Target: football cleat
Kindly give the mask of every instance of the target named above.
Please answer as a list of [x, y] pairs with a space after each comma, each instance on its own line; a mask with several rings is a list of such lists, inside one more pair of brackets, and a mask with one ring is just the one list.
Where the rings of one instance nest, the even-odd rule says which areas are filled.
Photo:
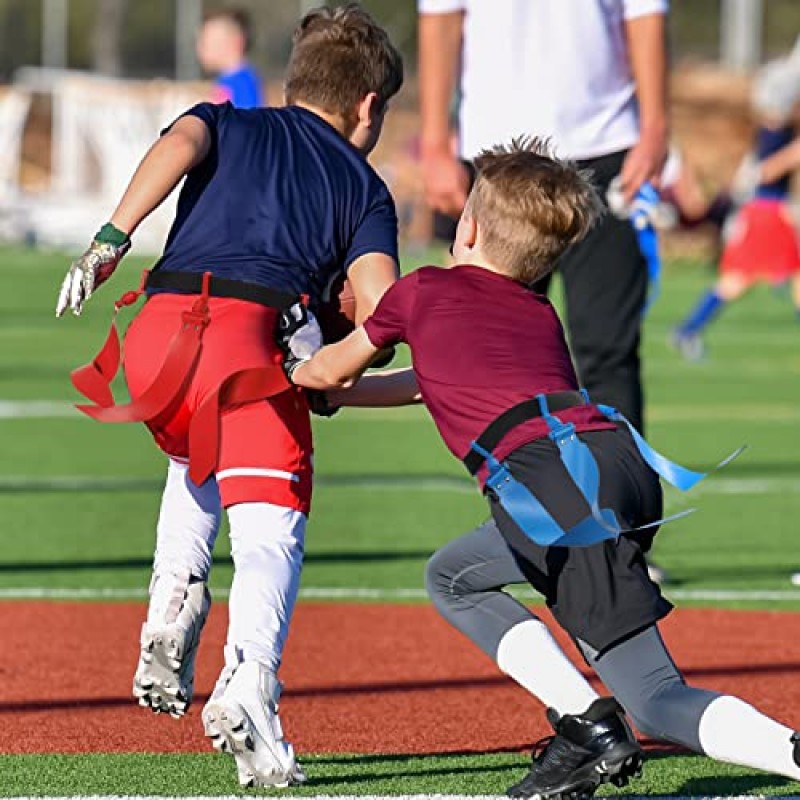
[[257, 662], [249, 661], [239, 664], [225, 686], [218, 684], [218, 688], [203, 710], [202, 715], [205, 733], [216, 750], [235, 756], [240, 786], [253, 788], [266, 787], [286, 787], [304, 783], [307, 779], [296, 760], [292, 746], [285, 740], [278, 715], [278, 702], [282, 687], [273, 672]]
[[210, 595], [204, 582], [188, 583], [182, 604], [174, 622], [158, 626], [143, 624], [140, 638], [140, 655], [133, 683], [133, 694], [138, 700], [140, 705], [157, 713], [165, 712], [177, 718], [185, 714], [192, 700], [194, 684], [194, 665], [201, 632], [206, 620], [211, 604]]
[[553, 709], [548, 709], [547, 716], [556, 734], [542, 740], [534, 747], [532, 767], [524, 779], [507, 790], [508, 797], [542, 800], [589, 800], [600, 785], [609, 782], [618, 787], [625, 786], [631, 778], [641, 774], [643, 754], [625, 719], [623, 710], [613, 698], [599, 698], [581, 715], [565, 715], [559, 718]]

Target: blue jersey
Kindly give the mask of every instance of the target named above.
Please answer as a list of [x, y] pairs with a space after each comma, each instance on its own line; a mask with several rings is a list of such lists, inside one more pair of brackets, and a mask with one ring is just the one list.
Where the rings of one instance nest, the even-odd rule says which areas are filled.
[[185, 113], [202, 119], [212, 134], [212, 146], [206, 159], [188, 174], [178, 200], [177, 213], [157, 269], [203, 273], [266, 286], [289, 294], [308, 294], [313, 304], [325, 299], [329, 287], [362, 255], [381, 252], [397, 260], [397, 221], [394, 204], [387, 187], [361, 153], [319, 116], [298, 106], [239, 110], [228, 104], [201, 103]]
[[233, 71], [220, 75], [216, 81], [216, 90], [214, 101], [219, 103], [229, 101], [234, 107], [246, 109], [260, 107], [262, 103], [261, 81], [255, 70], [250, 65], [246, 64]]
[[[756, 156], [759, 162], [763, 161], [785, 147], [793, 140], [795, 133], [793, 127], [788, 126], [776, 129], [764, 127], [759, 127], [756, 134]], [[787, 174], [782, 177], [768, 184], [760, 184], [756, 191], [756, 197], [783, 200], [787, 199], [790, 192], [791, 174]]]

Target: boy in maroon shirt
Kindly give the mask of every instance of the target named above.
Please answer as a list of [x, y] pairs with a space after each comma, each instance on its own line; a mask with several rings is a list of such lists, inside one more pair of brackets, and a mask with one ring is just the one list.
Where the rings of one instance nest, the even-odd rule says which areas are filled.
[[[474, 457], [473, 441], [483, 441], [495, 422], [523, 402], [542, 394], [549, 409], [528, 413], [487, 447], [566, 533], [609, 511], [624, 533], [581, 547], [542, 545], [493, 489], [485, 490], [493, 519], [435, 552], [427, 567], [426, 582], [431, 599], [444, 616], [497, 662], [500, 669], [545, 703], [556, 735], [535, 748], [532, 769], [509, 793], [513, 797], [587, 798], [606, 780], [622, 786], [639, 768], [643, 756], [626, 722], [623, 707], [642, 732], [721, 760], [800, 778], [800, 745], [796, 734], [737, 698], [687, 686], [665, 647], [655, 624], [672, 609], [648, 576], [644, 557], [653, 537], [662, 509], [661, 485], [625, 425], [613, 422], [581, 394], [560, 323], [548, 300], [526, 287], [547, 274], [563, 251], [586, 234], [600, 213], [600, 202], [587, 177], [571, 165], [552, 158], [546, 146], [535, 140], [492, 149], [476, 160], [477, 178], [456, 233], [453, 268], [422, 268], [392, 285], [366, 323], [341, 342], [321, 349], [311, 359], [286, 358], [286, 371], [296, 385], [327, 392], [331, 405], [398, 405], [423, 400], [448, 447], [485, 484], [487, 463]], [[615, 697], [599, 697], [563, 653], [542, 622], [503, 590], [506, 585], [528, 582], [544, 595], [556, 618]], [[570, 470], [550, 425], [570, 423], [598, 466], [598, 501], [590, 509], [589, 496]], [[361, 376], [379, 349], [400, 342], [409, 343], [414, 368]]]

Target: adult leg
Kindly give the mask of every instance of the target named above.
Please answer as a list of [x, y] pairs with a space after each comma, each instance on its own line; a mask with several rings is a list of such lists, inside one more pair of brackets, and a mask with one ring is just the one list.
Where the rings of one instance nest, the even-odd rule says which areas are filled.
[[221, 511], [219, 492], [213, 479], [198, 487], [189, 480], [187, 465], [170, 459], [157, 527], [157, 537], [147, 617], [141, 632], [141, 652], [134, 679], [133, 692], [142, 706], [180, 716], [184, 714], [192, 699], [195, 657], [199, 640], [211, 603], [206, 584], [211, 566], [211, 555], [218, 531]]
[[689, 686], [672, 660], [656, 627], [653, 626], [601, 654], [585, 643], [579, 644], [587, 660], [644, 734], [676, 743], [720, 761], [761, 769], [800, 780], [800, 749], [793, 739], [794, 731], [766, 716], [750, 705], [735, 697]]
[[[607, 213], [583, 241], [568, 250], [558, 263], [565, 289], [568, 332], [580, 379], [594, 400], [616, 407], [641, 431], [643, 423], [643, 394], [641, 382], [639, 350], [642, 314], [647, 288], [647, 269], [631, 224]], [[611, 178], [621, 169], [622, 153], [586, 163], [593, 169], [600, 192], [604, 196]]]

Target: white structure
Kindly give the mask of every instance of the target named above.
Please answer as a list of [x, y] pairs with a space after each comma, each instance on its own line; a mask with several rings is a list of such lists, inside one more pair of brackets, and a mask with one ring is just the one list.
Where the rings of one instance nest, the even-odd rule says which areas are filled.
[[723, 66], [740, 71], [751, 71], [757, 67], [761, 59], [761, 49], [764, 14], [764, 0], [723, 0], [721, 8], [720, 29], [720, 58]]
[[[105, 221], [118, 201], [139, 161], [161, 130], [183, 110], [204, 98], [202, 88], [165, 81], [122, 81], [76, 72], [27, 68], [17, 74], [17, 91], [26, 96], [37, 93], [49, 95], [52, 103], [51, 176], [49, 191], [38, 194], [16, 195], [14, 205], [18, 222], [24, 229], [17, 228], [12, 238], [29, 239], [49, 246], [73, 249], [85, 246], [99, 225]], [[160, 253], [174, 213], [176, 197], [172, 197], [142, 225], [135, 235], [136, 250], [140, 253]]]

